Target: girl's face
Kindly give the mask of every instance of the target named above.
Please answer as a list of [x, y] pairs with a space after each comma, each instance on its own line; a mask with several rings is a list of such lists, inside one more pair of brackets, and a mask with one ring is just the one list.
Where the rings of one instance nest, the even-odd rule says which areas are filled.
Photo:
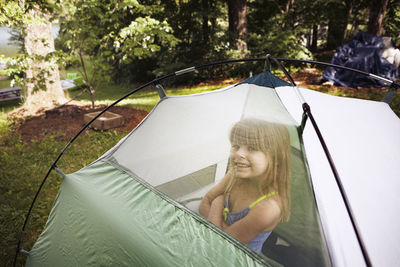
[[254, 147], [248, 145], [232, 144], [230, 155], [231, 167], [232, 165], [236, 178], [258, 179], [258, 178], [262, 179], [265, 177], [268, 166], [270, 161], [267, 155], [263, 152], [254, 148]]

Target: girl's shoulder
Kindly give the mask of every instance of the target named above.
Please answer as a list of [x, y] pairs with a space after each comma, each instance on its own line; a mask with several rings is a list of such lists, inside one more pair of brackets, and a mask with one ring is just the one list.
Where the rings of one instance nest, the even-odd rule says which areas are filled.
[[267, 230], [264, 231], [269, 231], [269, 229], [271, 230], [279, 223], [281, 216], [281, 209], [280, 207], [278, 198], [274, 197], [270, 197], [261, 201], [250, 210], [249, 215], [257, 219], [257, 220], [261, 226]]
[[272, 212], [276, 212], [280, 213], [281, 209], [279, 203], [279, 197], [277, 196], [272, 196], [264, 199], [257, 203], [252, 209], [254, 209], [254, 211], [261, 212], [266, 212], [264, 211]]

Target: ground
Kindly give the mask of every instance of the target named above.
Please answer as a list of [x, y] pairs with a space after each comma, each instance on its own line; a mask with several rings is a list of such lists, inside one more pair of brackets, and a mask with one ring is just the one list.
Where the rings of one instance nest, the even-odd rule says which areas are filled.
[[[28, 115], [29, 119], [14, 119], [14, 123], [16, 127], [17, 132], [21, 134], [22, 140], [27, 141], [35, 139], [41, 139], [44, 133], [63, 131], [68, 139], [73, 137], [84, 125], [83, 116], [86, 113], [100, 110], [104, 108], [99, 106], [92, 110], [89, 105], [84, 105], [78, 101], [74, 101], [61, 108], [57, 108], [49, 110], [41, 110], [35, 114], [28, 114], [21, 111], [14, 112], [14, 115], [18, 115], [18, 112], [23, 113], [24, 118]], [[114, 129], [127, 132], [135, 128], [138, 123], [147, 115], [146, 111], [139, 110], [128, 107], [115, 106], [110, 111], [124, 116], [124, 124], [120, 127]], [[301, 72], [293, 74], [293, 78], [300, 87], [311, 88], [319, 85], [321, 73], [315, 69], [305, 69]], [[374, 89], [362, 88], [354, 89], [334, 86], [326, 83], [323, 87], [328, 91], [333, 91], [338, 89], [343, 90], [349, 93], [353, 92], [364, 93], [383, 89]], [[20, 116], [13, 116], [16, 117], [22, 117]]]
[[[20, 134], [23, 141], [40, 140], [44, 134], [54, 132], [62, 132], [66, 135], [67, 139], [71, 139], [85, 124], [83, 118], [84, 114], [87, 113], [102, 110], [104, 107], [99, 106], [92, 110], [90, 105], [83, 105], [76, 101], [71, 104], [62, 107], [44, 111], [42, 111], [26, 120], [15, 122], [17, 126], [16, 131]], [[123, 125], [113, 129], [126, 132], [135, 128], [144, 118], [148, 113], [142, 110], [138, 110], [130, 107], [116, 106], [110, 109], [109, 111], [122, 115], [124, 119]], [[94, 131], [94, 129], [89, 129], [90, 131]]]

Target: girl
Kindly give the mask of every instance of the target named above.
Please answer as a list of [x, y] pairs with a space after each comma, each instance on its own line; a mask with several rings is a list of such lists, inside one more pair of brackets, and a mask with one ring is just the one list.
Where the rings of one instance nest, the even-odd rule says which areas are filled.
[[200, 213], [212, 222], [257, 252], [261, 253], [262, 245], [279, 222], [287, 221], [290, 213], [289, 187], [290, 183], [290, 142], [288, 130], [284, 125], [253, 119], [246, 119], [236, 123], [232, 129], [230, 135], [231, 148], [230, 157], [230, 167], [225, 177], [204, 196], [200, 205]]

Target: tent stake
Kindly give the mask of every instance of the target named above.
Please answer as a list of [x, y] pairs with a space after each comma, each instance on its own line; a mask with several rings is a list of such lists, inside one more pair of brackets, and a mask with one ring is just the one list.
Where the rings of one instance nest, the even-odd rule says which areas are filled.
[[395, 96], [396, 93], [398, 88], [400, 88], [400, 86], [396, 84], [393, 83], [389, 88], [389, 91], [385, 94], [383, 99], [382, 101], [388, 104], [390, 104]]
[[155, 83], [155, 86], [157, 90], [158, 94], [161, 100], [162, 99], [167, 97], [167, 96], [163, 86], [159, 83]]

